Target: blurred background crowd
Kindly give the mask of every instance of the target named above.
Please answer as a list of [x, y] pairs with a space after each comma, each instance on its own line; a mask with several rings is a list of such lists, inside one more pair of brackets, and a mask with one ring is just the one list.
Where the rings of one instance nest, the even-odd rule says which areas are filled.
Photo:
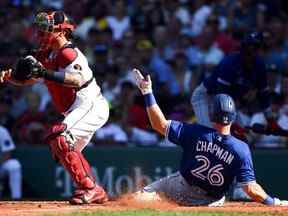
[[[103, 145], [108, 146], [172, 146], [151, 130], [142, 98], [134, 84], [131, 70], [136, 67], [152, 75], [153, 85], [158, 103], [168, 118], [191, 122], [195, 121], [190, 99], [194, 88], [206, 77], [210, 75], [214, 68], [225, 55], [237, 51], [244, 34], [252, 30], [264, 31], [267, 35], [261, 54], [266, 62], [269, 85], [275, 92], [272, 108], [277, 116], [281, 127], [288, 130], [288, 23], [286, 7], [288, 1], [272, 0], [121, 0], [0, 0], [0, 69], [13, 67], [18, 58], [36, 47], [31, 30], [31, 23], [36, 13], [40, 11], [55, 10], [63, 10], [77, 25], [73, 40], [79, 49], [85, 53], [92, 68], [98, 84], [102, 87], [102, 92], [109, 102], [110, 106], [110, 115], [109, 122], [101, 129], [97, 131], [91, 142], [91, 146]], [[8, 129], [17, 145], [44, 145], [43, 138], [49, 126], [62, 118], [54, 109], [47, 90], [43, 84], [39, 83], [33, 86], [24, 87], [17, 87], [10, 85], [0, 85], [0, 124]], [[286, 147], [287, 138], [282, 137], [251, 135], [247, 136], [254, 147]], [[239, 107], [241, 111], [240, 122], [243, 126], [265, 121], [262, 113], [257, 113], [253, 108], [253, 102], [251, 106]]]

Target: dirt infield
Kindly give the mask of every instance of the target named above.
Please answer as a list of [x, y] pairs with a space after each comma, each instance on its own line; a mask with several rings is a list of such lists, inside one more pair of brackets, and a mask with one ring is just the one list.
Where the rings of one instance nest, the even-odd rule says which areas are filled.
[[0, 202], [0, 216], [37, 216], [49, 213], [54, 213], [61, 214], [75, 212], [93, 212], [98, 210], [117, 211], [133, 209], [150, 208], [161, 210], [186, 211], [209, 211], [232, 212], [243, 212], [247, 213], [248, 212], [253, 213], [251, 212], [278, 214], [288, 214], [288, 207], [269, 207], [259, 204], [251, 202], [246, 203], [242, 202], [230, 202], [226, 203], [224, 207], [183, 207], [177, 206], [173, 204], [167, 203], [156, 203], [144, 205], [138, 203], [134, 203], [127, 199], [121, 199], [123, 200], [111, 201], [108, 202], [103, 205], [99, 205], [93, 204], [94, 205], [72, 206], [67, 203], [69, 202], [61, 201], [20, 201], [14, 202], [4, 201]]

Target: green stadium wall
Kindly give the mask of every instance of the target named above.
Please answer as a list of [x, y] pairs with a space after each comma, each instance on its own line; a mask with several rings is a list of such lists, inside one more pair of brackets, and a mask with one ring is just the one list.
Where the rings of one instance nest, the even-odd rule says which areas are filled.
[[[95, 148], [87, 148], [84, 152], [92, 166], [97, 179], [106, 189], [112, 197], [125, 193], [135, 191], [150, 182], [158, 179], [176, 171], [179, 164], [181, 149], [177, 148], [132, 148], [110, 147], [104, 148], [99, 147]], [[23, 190], [24, 198], [41, 199], [62, 199], [70, 196], [73, 190], [73, 184], [67, 172], [58, 164], [52, 160], [49, 148], [43, 147], [20, 147], [15, 151], [15, 156], [21, 161], [23, 169]], [[288, 160], [288, 150], [257, 150], [253, 152], [257, 180], [265, 189], [269, 193], [274, 196], [278, 196], [282, 198], [288, 199], [288, 174], [287, 170]]]

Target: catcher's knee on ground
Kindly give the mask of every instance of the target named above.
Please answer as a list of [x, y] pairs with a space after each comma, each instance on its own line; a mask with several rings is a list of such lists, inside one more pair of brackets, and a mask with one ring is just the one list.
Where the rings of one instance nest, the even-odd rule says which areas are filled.
[[75, 149], [73, 138], [66, 130], [66, 124], [60, 124], [52, 127], [51, 132], [46, 139], [46, 141], [50, 146], [54, 159], [57, 159], [66, 169], [70, 174], [72, 178], [80, 189], [90, 189], [95, 187], [95, 181], [92, 174], [90, 166], [80, 151]]

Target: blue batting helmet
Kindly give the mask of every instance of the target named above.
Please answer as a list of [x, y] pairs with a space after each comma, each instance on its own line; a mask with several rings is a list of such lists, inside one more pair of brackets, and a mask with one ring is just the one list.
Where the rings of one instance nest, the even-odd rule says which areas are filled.
[[218, 94], [213, 97], [213, 98], [209, 108], [209, 112], [210, 120], [213, 122], [218, 123], [223, 125], [227, 125], [233, 122], [236, 118], [236, 110], [234, 100], [229, 95], [223, 94]]

